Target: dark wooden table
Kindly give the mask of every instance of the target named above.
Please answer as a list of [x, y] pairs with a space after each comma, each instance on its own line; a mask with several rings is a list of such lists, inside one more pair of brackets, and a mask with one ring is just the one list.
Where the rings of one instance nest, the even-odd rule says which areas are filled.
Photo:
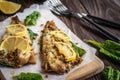
[[[84, 12], [92, 15], [99, 16], [99, 17], [114, 21], [120, 23], [120, 6], [118, 6], [114, 1], [116, 0], [62, 0], [62, 1], [70, 10], [74, 10], [80, 12]], [[57, 16], [76, 34], [80, 39], [82, 39], [84, 41], [91, 39], [101, 42], [103, 42], [108, 39], [107, 38], [101, 34], [91, 25], [90, 24], [79, 19], [80, 20], [70, 17], [71, 18], [67, 18], [62, 16]], [[105, 66], [109, 66], [109, 65], [114, 67], [115, 69], [119, 69], [120, 71], [120, 67], [119, 64], [118, 64], [106, 56], [102, 54], [97, 51], [96, 56], [97, 56], [104, 62]], [[18, 11], [23, 11], [23, 9], [30, 6], [30, 5], [34, 3], [38, 3], [40, 4], [43, 2], [40, 0], [9, 0], [15, 2], [22, 4], [22, 8]], [[120, 37], [120, 28], [118, 29], [108, 26], [102, 26], [104, 27], [110, 31], [114, 33], [118, 36]], [[103, 77], [102, 72], [98, 74], [86, 80], [103, 80]], [[0, 21], [2, 21], [8, 17], [12, 15], [6, 15], [1, 12], [0, 13]]]

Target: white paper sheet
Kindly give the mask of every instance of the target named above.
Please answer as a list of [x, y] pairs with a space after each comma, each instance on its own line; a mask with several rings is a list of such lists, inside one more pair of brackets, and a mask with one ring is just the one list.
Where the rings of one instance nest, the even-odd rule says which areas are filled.
[[[97, 50], [89, 46], [80, 39], [72, 32], [70, 30], [62, 21], [50, 12], [51, 11], [47, 9], [45, 5], [41, 5], [39, 6], [38, 4], [34, 4], [29, 8], [25, 9], [23, 12], [19, 13], [18, 12], [15, 16], [14, 14], [15, 17], [17, 15], [21, 21], [24, 21], [25, 17], [30, 14], [34, 11], [39, 11], [41, 14], [41, 16], [37, 22], [37, 24], [38, 25], [29, 27], [32, 31], [38, 34], [39, 34], [39, 35], [35, 41], [34, 42], [34, 46], [35, 52], [39, 52], [39, 45], [37, 44], [38, 42], [38, 40], [41, 34], [41, 30], [45, 29], [43, 28], [45, 27], [40, 25], [43, 24], [45, 25], [46, 22], [49, 21], [53, 20], [55, 22], [59, 29], [64, 30], [70, 37], [71, 35], [71, 41], [76, 42], [74, 43], [78, 43], [78, 47], [79, 46], [86, 50], [87, 53], [85, 54], [83, 58], [83, 62], [78, 66], [77, 66], [70, 70], [70, 72], [63, 75], [53, 74], [47, 73], [42, 72], [40, 58], [38, 55], [37, 59], [37, 63], [33, 65], [34, 64], [29, 64], [24, 66], [20, 68], [15, 69], [11, 68], [5, 67], [0, 66], [0, 69], [4, 75], [6, 79], [7, 80], [12, 80], [12, 76], [14, 76], [10, 73], [13, 73], [14, 71], [14, 75], [16, 75], [20, 74], [22, 72], [34, 72], [41, 73], [44, 79], [47, 80], [65, 80], [65, 77], [76, 69], [79, 68], [92, 61], [95, 55], [96, 51]], [[3, 33], [4, 35], [5, 30], [5, 26], [9, 25], [11, 20], [11, 17], [9, 17], [9, 18], [5, 20], [2, 22], [0, 22], [0, 38], [2, 38]], [[45, 78], [45, 75], [47, 74], [49, 75], [48, 78]]]

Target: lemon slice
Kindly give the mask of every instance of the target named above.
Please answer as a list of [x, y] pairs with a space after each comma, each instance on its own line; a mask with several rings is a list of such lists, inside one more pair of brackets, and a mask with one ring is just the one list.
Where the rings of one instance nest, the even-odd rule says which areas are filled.
[[72, 61], [76, 59], [76, 54], [74, 50], [73, 50], [69, 44], [61, 42], [55, 42], [55, 45], [58, 49], [60, 54], [64, 55], [65, 59], [67, 62]]
[[5, 1], [7, 0], [0, 0], [0, 2]]
[[0, 0], [0, 2], [4, 1], [6, 0]]
[[21, 7], [21, 5], [13, 2], [2, 0], [0, 2], [0, 9], [3, 13], [8, 14], [12, 14], [18, 11]]
[[7, 32], [8, 32], [13, 35], [18, 36], [23, 36], [27, 35], [27, 29], [24, 25], [20, 24], [13, 24], [8, 26], [7, 27]]
[[53, 36], [59, 40], [63, 40], [62, 41], [66, 42], [70, 41], [70, 38], [65, 32], [61, 31], [51, 31], [50, 34], [55, 35]]
[[28, 52], [29, 48], [29, 42], [23, 38], [18, 36], [10, 36], [4, 40], [1, 44], [1, 49], [4, 50], [14, 51], [15, 49], [19, 49], [20, 50], [24, 53]]

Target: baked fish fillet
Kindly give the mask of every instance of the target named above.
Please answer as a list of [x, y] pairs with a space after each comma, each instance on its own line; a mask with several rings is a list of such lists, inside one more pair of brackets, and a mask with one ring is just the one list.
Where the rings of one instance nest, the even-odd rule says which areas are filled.
[[55, 72], [61, 74], [68, 72], [68, 71], [76, 65], [80, 64], [83, 60], [73, 48], [71, 43], [70, 42], [70, 37], [63, 31], [62, 31], [59, 29], [57, 27], [53, 21], [48, 21], [45, 26], [44, 31], [43, 29], [42, 40], [41, 53], [42, 65], [42, 69], [43, 67], [44, 71], [51, 72]]
[[[1, 45], [4, 40], [7, 40], [5, 39], [12, 36], [16, 36], [14, 35], [13, 35], [10, 33], [6, 31], [1, 40], [0, 45], [0, 64], [3, 65], [3, 64], [8, 66], [17, 68], [22, 66], [28, 63], [36, 64], [34, 63], [36, 63], [36, 59], [34, 50], [32, 44], [30, 40], [30, 36], [28, 32], [25, 33], [28, 33], [24, 36], [19, 36], [22, 38], [23, 38], [29, 42], [29, 44], [27, 45], [29, 45], [28, 49], [29, 49], [27, 53], [23, 53], [21, 50], [17, 49], [11, 51], [7, 50], [3, 50], [1, 49]], [[15, 25], [13, 24], [19, 24], [24, 26], [24, 24], [19, 20], [17, 16], [13, 17], [11, 20], [11, 24]], [[15, 45], [15, 42], [14, 43]], [[12, 48], [12, 45], [11, 46]]]

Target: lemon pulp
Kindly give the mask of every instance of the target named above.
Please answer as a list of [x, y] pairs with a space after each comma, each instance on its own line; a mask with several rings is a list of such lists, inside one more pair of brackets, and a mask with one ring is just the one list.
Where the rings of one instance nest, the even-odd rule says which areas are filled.
[[51, 31], [50, 34], [55, 35], [53, 36], [59, 40], [63, 40], [61, 41], [67, 42], [71, 39], [70, 38], [65, 32], [61, 31]]
[[0, 9], [3, 13], [8, 14], [12, 14], [18, 11], [21, 7], [21, 5], [13, 2], [2, 0], [0, 0]]
[[20, 24], [13, 24], [8, 26], [7, 27], [7, 32], [8, 32], [13, 35], [18, 36], [23, 36], [27, 35], [27, 29], [24, 25]]
[[29, 42], [23, 38], [18, 36], [10, 36], [6, 38], [1, 44], [1, 46], [2, 50], [6, 50], [13, 51], [16, 49], [18, 49], [22, 51], [24, 53], [28, 52], [30, 50], [29, 47]]
[[67, 62], [72, 61], [76, 59], [76, 54], [74, 50], [73, 50], [69, 44], [61, 42], [56, 42], [55, 44], [58, 49], [60, 54], [64, 55], [65, 58]]

